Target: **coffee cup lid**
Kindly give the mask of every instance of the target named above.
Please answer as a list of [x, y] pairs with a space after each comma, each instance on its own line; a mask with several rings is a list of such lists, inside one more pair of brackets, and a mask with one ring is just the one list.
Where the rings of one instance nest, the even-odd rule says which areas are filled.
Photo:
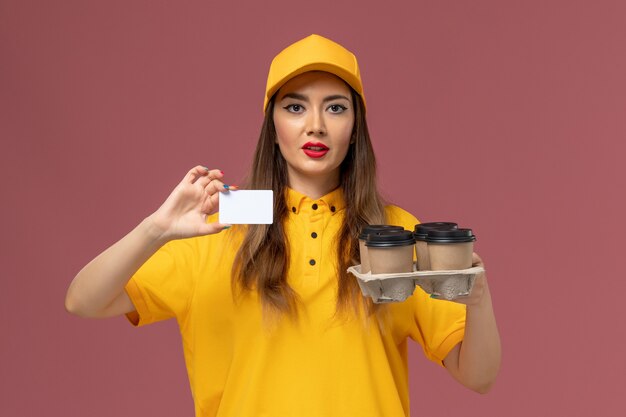
[[428, 243], [458, 243], [471, 242], [476, 241], [476, 237], [473, 233], [471, 229], [450, 229], [446, 230], [442, 229], [433, 229], [429, 230], [425, 240]]
[[414, 244], [415, 240], [411, 231], [401, 229], [403, 230], [387, 230], [369, 234], [367, 239], [365, 245], [369, 247], [391, 247], [406, 246]]
[[401, 226], [391, 225], [366, 225], [359, 236], [359, 240], [366, 240], [369, 234], [389, 230], [397, 230], [401, 231], [405, 229]]
[[451, 222], [430, 222], [428, 223], [422, 223], [415, 225], [414, 231], [415, 239], [421, 241], [425, 241], [429, 230], [444, 230], [457, 229], [458, 227], [457, 223]]

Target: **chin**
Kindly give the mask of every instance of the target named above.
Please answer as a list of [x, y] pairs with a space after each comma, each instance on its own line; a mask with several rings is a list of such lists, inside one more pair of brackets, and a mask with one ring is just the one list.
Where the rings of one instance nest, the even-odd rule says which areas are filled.
[[[338, 174], [338, 168], [334, 167], [322, 166], [311, 167], [310, 166], [295, 170], [301, 175], [317, 179], [324, 177], [329, 177], [334, 176]], [[314, 163], [318, 164], [322, 161], [314, 161]]]

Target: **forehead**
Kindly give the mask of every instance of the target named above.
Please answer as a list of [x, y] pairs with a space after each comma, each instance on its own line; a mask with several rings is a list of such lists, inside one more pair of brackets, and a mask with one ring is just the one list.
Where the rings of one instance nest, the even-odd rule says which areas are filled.
[[312, 93], [318, 91], [324, 94], [343, 94], [350, 98], [350, 89], [345, 81], [333, 74], [321, 71], [310, 71], [299, 75], [286, 82], [277, 92], [277, 100], [279, 100], [286, 94], [291, 92]]

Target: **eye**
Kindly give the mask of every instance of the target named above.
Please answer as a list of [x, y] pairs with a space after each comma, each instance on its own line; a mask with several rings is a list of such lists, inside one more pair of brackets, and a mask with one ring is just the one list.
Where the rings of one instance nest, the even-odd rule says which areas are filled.
[[303, 106], [302, 106], [298, 104], [291, 104], [286, 106], [283, 108], [292, 113], [302, 113], [304, 110]]
[[340, 114], [347, 110], [347, 107], [344, 106], [339, 104], [333, 104], [328, 107], [331, 113], [338, 114]]

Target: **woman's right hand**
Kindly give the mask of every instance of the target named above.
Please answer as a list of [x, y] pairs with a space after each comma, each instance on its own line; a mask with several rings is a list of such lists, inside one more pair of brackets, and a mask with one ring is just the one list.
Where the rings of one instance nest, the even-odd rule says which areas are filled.
[[196, 166], [188, 172], [184, 178], [175, 188], [159, 209], [148, 218], [158, 236], [159, 240], [166, 241], [217, 233], [230, 226], [218, 223], [206, 223], [207, 215], [217, 212], [219, 199], [219, 192], [227, 192], [236, 188], [225, 186], [222, 181], [224, 176], [223, 172], [219, 170], [210, 170], [202, 166]]

